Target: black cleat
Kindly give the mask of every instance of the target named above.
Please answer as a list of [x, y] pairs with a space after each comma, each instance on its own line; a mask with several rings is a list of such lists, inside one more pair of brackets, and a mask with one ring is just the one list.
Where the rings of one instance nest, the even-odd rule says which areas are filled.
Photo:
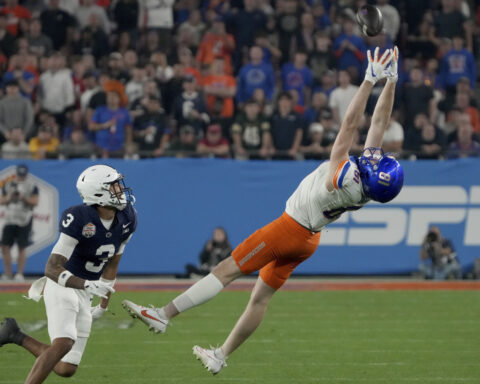
[[15, 343], [21, 345], [25, 336], [21, 331], [15, 319], [11, 318], [5, 318], [1, 324], [0, 331], [0, 347], [6, 344]]

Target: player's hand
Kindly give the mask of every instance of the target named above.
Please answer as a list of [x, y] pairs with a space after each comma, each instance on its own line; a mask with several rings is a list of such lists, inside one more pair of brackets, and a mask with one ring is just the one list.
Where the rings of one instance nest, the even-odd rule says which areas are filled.
[[106, 299], [108, 298], [107, 294], [109, 293], [113, 293], [116, 291], [111, 286], [106, 283], [105, 283], [100, 280], [90, 281], [91, 280], [86, 280], [84, 284], [84, 289], [89, 293], [96, 296]]
[[385, 69], [390, 63], [393, 53], [390, 49], [386, 50], [379, 59], [379, 47], [376, 47], [373, 59], [370, 50], [367, 51], [368, 65], [365, 76], [365, 80], [375, 84], [377, 81], [386, 77]]
[[103, 308], [99, 305], [96, 306], [91, 308], [90, 310], [92, 317], [93, 320], [96, 320], [102, 317], [103, 315], [107, 310], [107, 308]]
[[395, 83], [398, 79], [398, 63], [399, 51], [397, 45], [393, 50], [391, 50], [392, 54], [391, 61], [391, 65], [386, 67], [385, 72], [386, 76], [389, 82]]

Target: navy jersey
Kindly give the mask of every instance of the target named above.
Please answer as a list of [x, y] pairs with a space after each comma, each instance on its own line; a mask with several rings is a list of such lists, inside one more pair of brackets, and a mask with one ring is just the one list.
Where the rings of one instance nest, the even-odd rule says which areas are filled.
[[110, 229], [106, 229], [101, 221], [97, 210], [94, 206], [82, 205], [73, 206], [63, 212], [59, 225], [59, 231], [71, 237], [75, 238], [78, 242], [70, 258], [64, 266], [68, 271], [81, 278], [89, 280], [99, 280], [108, 259], [117, 254], [122, 243], [136, 230], [137, 222], [137, 215], [135, 210], [129, 202], [125, 209], [116, 213]]

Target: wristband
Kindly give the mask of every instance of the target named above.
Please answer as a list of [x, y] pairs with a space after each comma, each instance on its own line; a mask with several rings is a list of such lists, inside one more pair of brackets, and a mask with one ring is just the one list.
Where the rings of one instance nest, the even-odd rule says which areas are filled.
[[57, 283], [61, 286], [65, 287], [68, 279], [73, 275], [70, 271], [66, 270], [65, 270], [58, 276]]
[[108, 285], [113, 288], [115, 284], [116, 280], [117, 279], [112, 280], [109, 280], [102, 277], [100, 277], [100, 281]]

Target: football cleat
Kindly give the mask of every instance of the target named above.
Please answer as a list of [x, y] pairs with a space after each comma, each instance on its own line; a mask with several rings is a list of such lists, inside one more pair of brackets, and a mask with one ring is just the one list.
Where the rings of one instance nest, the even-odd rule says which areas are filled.
[[133, 318], [137, 318], [147, 325], [150, 331], [157, 333], [165, 333], [169, 321], [164, 314], [162, 314], [163, 311], [159, 308], [154, 308], [153, 306], [149, 308], [138, 305], [128, 300], [122, 300], [122, 306]]
[[215, 348], [207, 349], [197, 346], [193, 346], [193, 354], [196, 356], [197, 360], [200, 360], [206, 369], [214, 375], [218, 373], [222, 368], [227, 366], [226, 362], [226, 358], [224, 357], [223, 353], [220, 348]]
[[15, 343], [21, 345], [25, 336], [21, 331], [15, 319], [11, 318], [5, 318], [1, 325], [0, 330], [0, 347], [6, 344]]

